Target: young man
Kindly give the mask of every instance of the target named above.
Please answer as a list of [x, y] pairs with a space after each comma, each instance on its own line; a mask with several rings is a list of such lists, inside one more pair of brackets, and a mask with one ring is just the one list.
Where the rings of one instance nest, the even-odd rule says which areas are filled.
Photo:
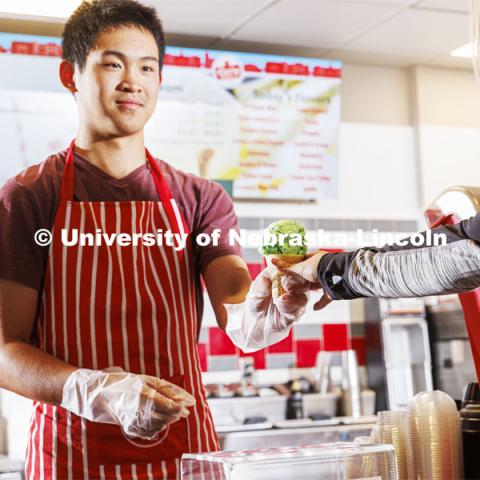
[[[129, 479], [178, 478], [180, 457], [184, 452], [216, 451], [218, 444], [202, 384], [196, 344], [203, 306], [200, 279], [202, 275], [220, 327], [227, 327], [227, 312], [222, 304], [241, 304], [247, 297], [245, 313], [236, 324], [247, 340], [257, 327], [266, 338], [270, 329], [288, 329], [304, 308], [307, 296], [297, 289], [294, 308], [272, 303], [269, 279], [263, 273], [253, 287], [238, 246], [227, 244], [228, 235], [222, 235], [218, 246], [198, 247], [194, 237], [220, 228], [224, 233], [238, 225], [230, 199], [218, 185], [180, 171], [154, 158], [145, 150], [143, 128], [156, 106], [164, 51], [164, 35], [155, 11], [132, 0], [98, 0], [82, 4], [67, 21], [63, 37], [63, 60], [59, 71], [62, 84], [74, 95], [79, 114], [78, 134], [69, 148], [11, 178], [0, 191], [0, 386], [34, 400], [26, 463], [26, 479]], [[138, 234], [168, 232], [190, 236], [185, 249], [141, 243], [103, 242], [69, 245], [74, 233], [81, 234]], [[50, 246], [38, 246], [34, 237], [41, 228], [53, 233]]]

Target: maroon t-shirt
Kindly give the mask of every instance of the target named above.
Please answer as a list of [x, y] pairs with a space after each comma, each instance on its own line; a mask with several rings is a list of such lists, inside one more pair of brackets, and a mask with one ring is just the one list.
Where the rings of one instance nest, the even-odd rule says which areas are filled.
[[[42, 228], [52, 230], [59, 199], [59, 195], [67, 151], [62, 151], [39, 164], [31, 166], [6, 182], [0, 189], [0, 278], [12, 280], [41, 291], [48, 254], [48, 247], [39, 247], [34, 240], [35, 231]], [[239, 228], [231, 199], [220, 185], [176, 169], [162, 160], [156, 160], [185, 219], [193, 238], [200, 233], [211, 234], [217, 227], [223, 231], [217, 246], [212, 245], [201, 247], [194, 242], [195, 281], [197, 297], [197, 304], [200, 320], [203, 309], [203, 300], [200, 275], [214, 258], [230, 254], [241, 255], [241, 247], [228, 243], [228, 230]], [[153, 177], [146, 163], [120, 179], [116, 179], [84, 158], [74, 154], [75, 174], [74, 201], [159, 201]]]

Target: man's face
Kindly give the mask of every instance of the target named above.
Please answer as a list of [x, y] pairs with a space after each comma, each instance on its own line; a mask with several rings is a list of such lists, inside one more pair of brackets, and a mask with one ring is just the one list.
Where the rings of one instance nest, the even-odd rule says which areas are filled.
[[77, 91], [76, 98], [79, 109], [81, 122], [86, 123], [93, 132], [102, 137], [125, 136], [140, 132], [153, 112], [156, 104], [161, 78], [159, 68], [159, 52], [155, 39], [149, 32], [131, 27], [125, 27], [106, 31], [98, 36], [95, 48], [88, 55], [85, 68], [83, 72], [76, 68], [74, 78]]

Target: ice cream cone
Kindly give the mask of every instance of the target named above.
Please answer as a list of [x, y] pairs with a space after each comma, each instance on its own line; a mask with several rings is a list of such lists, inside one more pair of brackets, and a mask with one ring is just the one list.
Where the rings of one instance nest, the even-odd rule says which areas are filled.
[[272, 285], [272, 296], [274, 300], [285, 293], [285, 291], [282, 285], [282, 279], [285, 275], [277, 269], [277, 268], [272, 262], [273, 259], [278, 259], [287, 262], [291, 264], [296, 264], [301, 262], [305, 259], [305, 255], [278, 254], [271, 254], [265, 256], [271, 275]]

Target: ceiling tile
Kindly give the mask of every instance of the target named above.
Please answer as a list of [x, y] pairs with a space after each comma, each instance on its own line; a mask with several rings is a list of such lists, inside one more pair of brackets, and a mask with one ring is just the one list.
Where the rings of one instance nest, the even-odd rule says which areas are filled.
[[417, 6], [424, 8], [440, 9], [468, 13], [469, 9], [469, 0], [421, 0]]
[[411, 55], [393, 54], [386, 52], [356, 51], [347, 50], [331, 50], [325, 53], [325, 57], [339, 60], [345, 63], [356, 64], [363, 64], [380, 66], [409, 67], [418, 64], [430, 64], [434, 58], [439, 58], [431, 55], [418, 55], [414, 57]]
[[193, 35], [172, 33], [166, 32], [166, 42], [167, 46], [176, 46], [190, 48], [201, 48], [206, 49], [210, 48], [213, 42], [219, 38], [213, 37]]
[[[336, 58], [349, 62], [389, 65], [433, 64], [465, 68], [468, 61], [456, 60], [449, 56], [450, 51], [468, 41], [468, 0], [225, 0], [142, 0], [156, 7], [164, 23], [169, 44], [203, 48], [211, 48], [327, 58]], [[222, 38], [233, 32], [229, 38]]]
[[431, 63], [432, 66], [444, 67], [453, 68], [458, 68], [471, 70], [473, 73], [473, 65], [471, 59], [454, 57], [450, 56], [442, 56], [440, 57], [436, 57]]
[[453, 13], [437, 12], [415, 9], [408, 9], [349, 44], [347, 49], [356, 50], [366, 50], [376, 52], [384, 52], [409, 54], [414, 57], [428, 55], [449, 55], [452, 50], [467, 43], [469, 37], [468, 28], [468, 16]]
[[337, 0], [337, 2], [344, 3], [370, 4], [375, 4], [399, 6], [402, 7], [409, 6], [419, 1], [417, 0]]
[[144, 3], [148, 4], [156, 8], [163, 23], [165, 30], [169, 32], [219, 37], [224, 35], [237, 25], [244, 19], [255, 13], [261, 7], [270, 3], [268, 0], [144, 0]]
[[323, 58], [327, 50], [325, 49], [295, 45], [289, 44], [290, 45], [283, 44], [267, 43], [263, 42], [260, 44], [257, 42], [250, 42], [231, 39], [218, 39], [210, 45], [212, 49], [237, 51], [278, 55], [301, 56], [316, 58]]
[[395, 13], [399, 7], [381, 4], [365, 4], [340, 2], [336, 0], [283, 0], [264, 11], [250, 21], [230, 37], [234, 39], [296, 45], [302, 45], [320, 48], [335, 48], [350, 38], [368, 29], [386, 17]]

